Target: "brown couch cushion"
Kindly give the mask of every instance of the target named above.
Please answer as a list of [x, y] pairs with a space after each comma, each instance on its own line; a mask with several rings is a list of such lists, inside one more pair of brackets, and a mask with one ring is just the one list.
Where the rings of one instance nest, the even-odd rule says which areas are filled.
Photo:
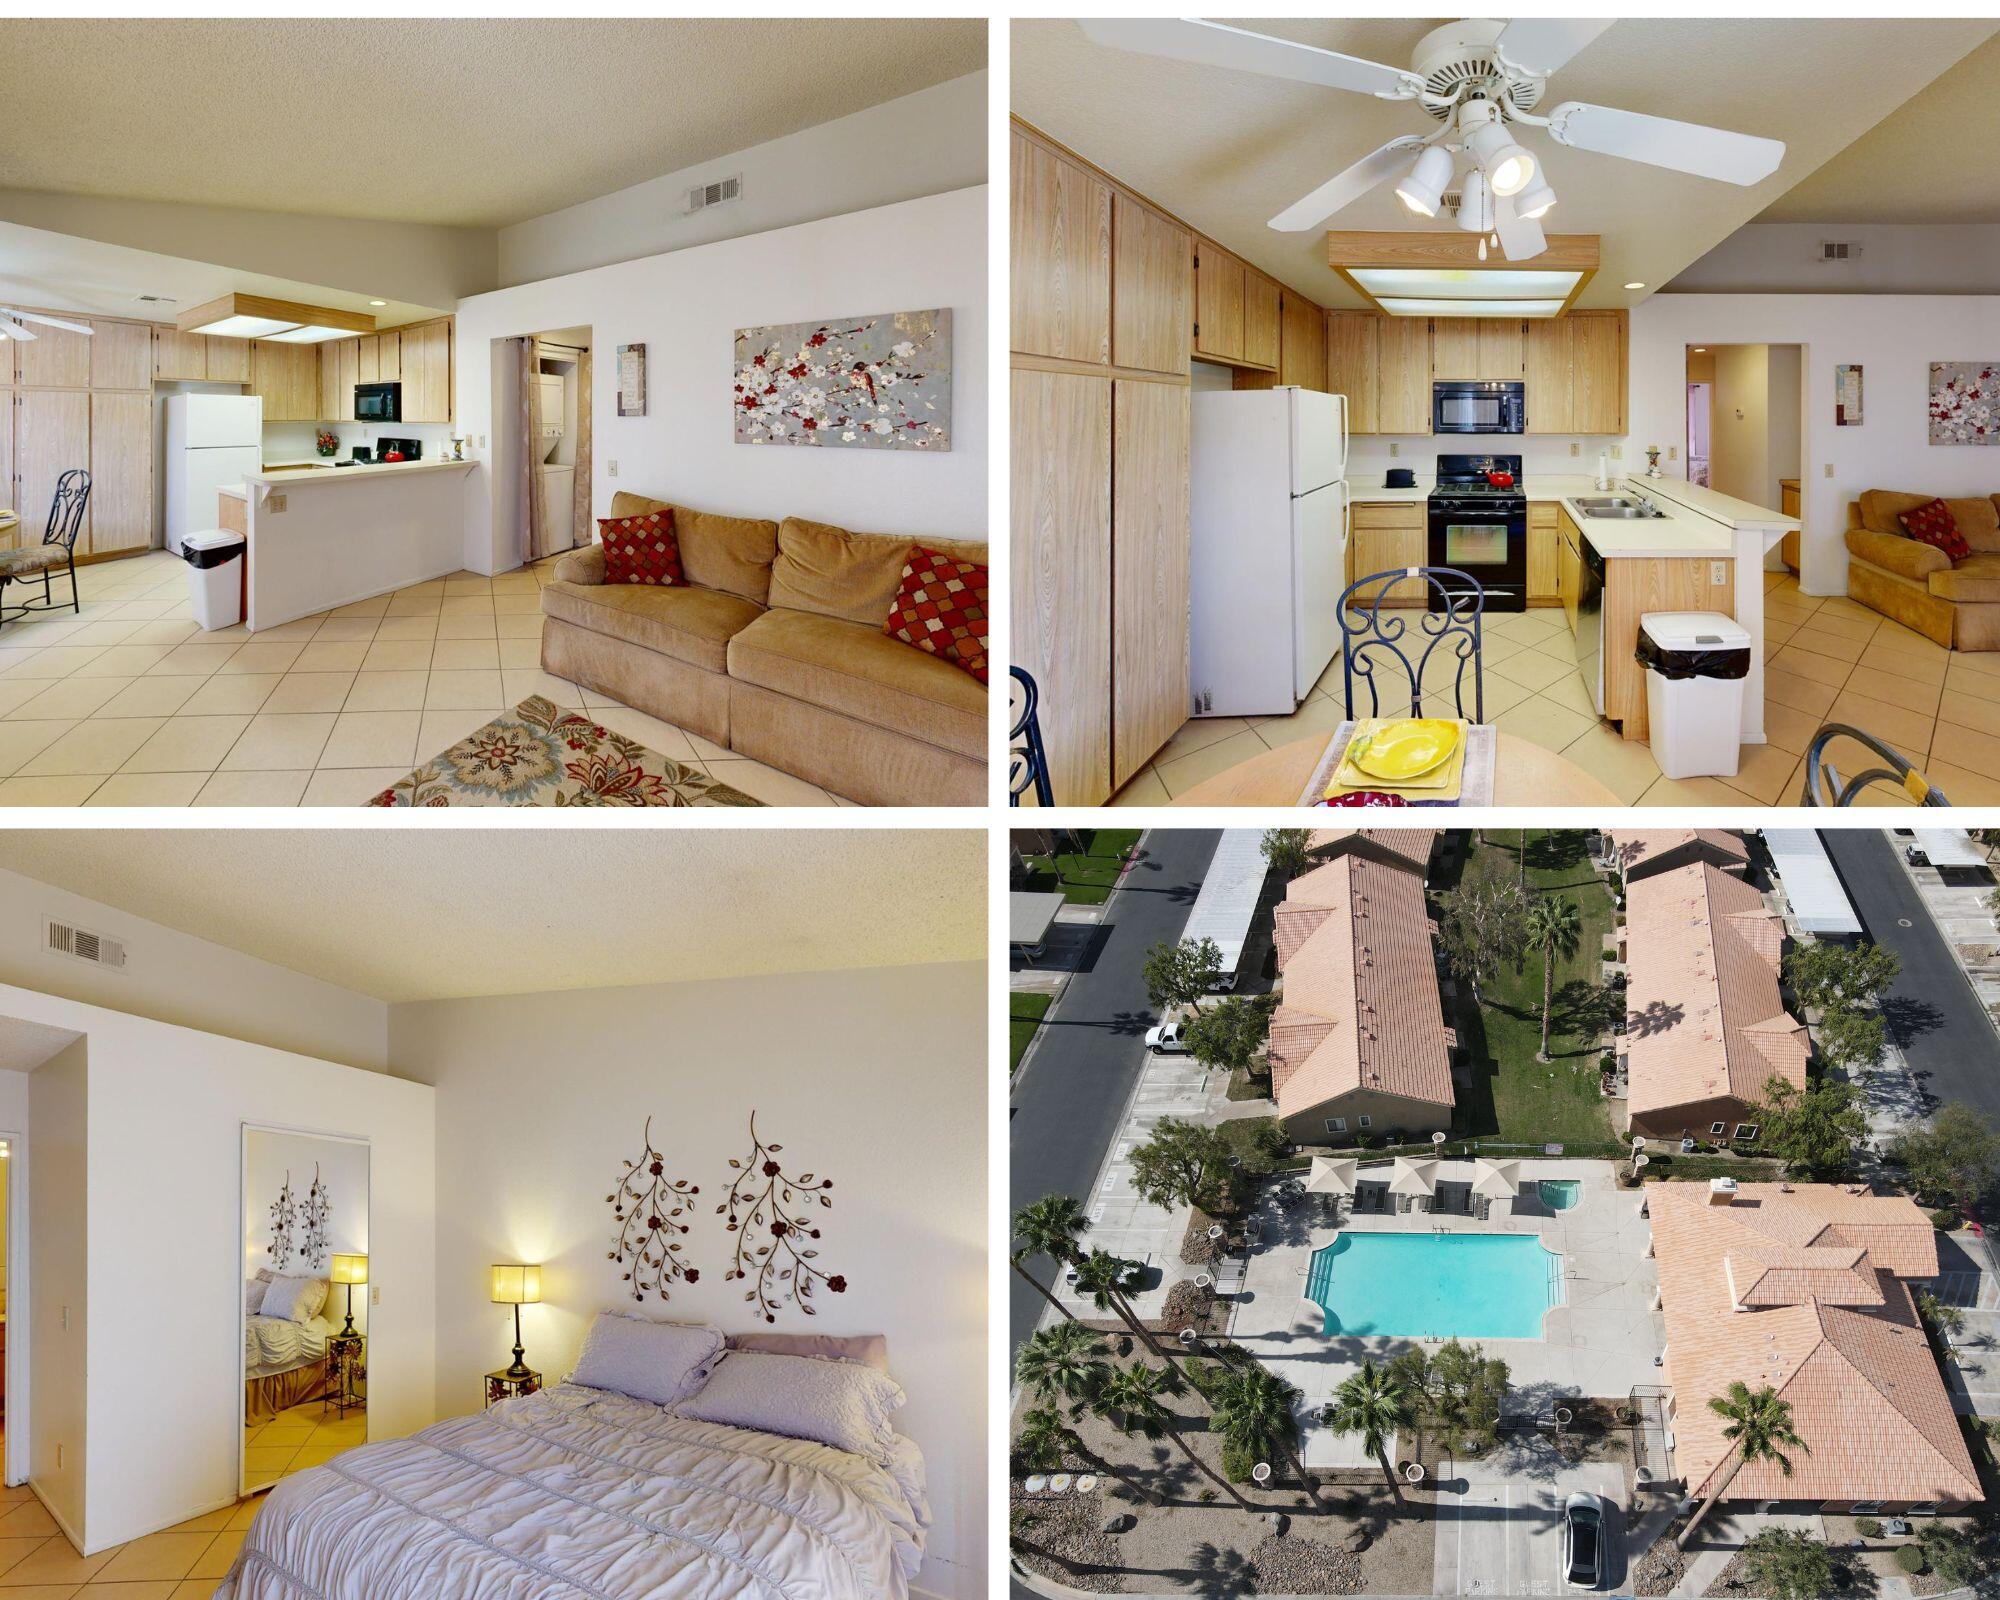
[[1943, 551], [1901, 534], [1879, 533], [1855, 526], [1844, 535], [1850, 552], [1854, 557], [1922, 586], [1933, 572], [1950, 569], [1950, 559]]
[[726, 646], [731, 637], [755, 621], [763, 609], [751, 601], [713, 589], [693, 587], [658, 588], [645, 586], [572, 583], [558, 580], [542, 588], [543, 613], [588, 630], [648, 648], [715, 673], [726, 672]]
[[614, 495], [610, 513], [614, 517], [632, 516], [659, 509], [671, 509], [683, 568], [689, 583], [742, 597], [761, 606], [767, 603], [771, 564], [777, 552], [777, 525], [767, 520], [734, 517], [702, 511], [621, 491]]
[[[1974, 551], [2000, 551], [2000, 506], [1996, 506], [1996, 498], [1947, 498], [1945, 502], [1967, 543]], [[1862, 525], [1870, 531], [1906, 536], [1899, 517], [1929, 503], [1937, 496], [1869, 489], [1860, 496]]]
[[983, 755], [986, 742], [987, 690], [965, 672], [880, 632], [879, 626], [800, 611], [773, 609], [730, 639], [726, 656], [731, 677], [974, 757]]
[[986, 563], [987, 554], [984, 542], [853, 532], [833, 525], [787, 517], [778, 529], [778, 551], [771, 573], [769, 603], [773, 609], [785, 608], [882, 627], [887, 618], [910, 550], [915, 544], [968, 561]]
[[1930, 593], [1957, 603], [2000, 602], [2000, 552], [1978, 552], [1945, 570], [1934, 571], [1927, 576]]

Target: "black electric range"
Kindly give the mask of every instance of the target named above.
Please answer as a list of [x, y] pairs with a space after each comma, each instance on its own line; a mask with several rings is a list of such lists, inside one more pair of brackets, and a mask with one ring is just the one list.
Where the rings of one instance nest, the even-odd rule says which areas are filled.
[[[1524, 611], [1526, 607], [1527, 504], [1521, 481], [1521, 456], [1439, 455], [1435, 485], [1427, 499], [1428, 565], [1464, 573], [1479, 583], [1486, 612]], [[1447, 609], [1453, 596], [1467, 586], [1447, 577], [1442, 590], [1433, 588], [1429, 607], [1437, 612]], [[1512, 474], [1512, 486], [1497, 487], [1489, 479], [1491, 473]]]

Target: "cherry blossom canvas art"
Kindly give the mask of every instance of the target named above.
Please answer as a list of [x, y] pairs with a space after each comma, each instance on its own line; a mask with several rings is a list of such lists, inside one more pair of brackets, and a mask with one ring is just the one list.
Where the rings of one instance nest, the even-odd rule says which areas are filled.
[[1929, 443], [1934, 444], [2000, 445], [2000, 362], [1933, 362], [1930, 366], [1929, 412]]
[[951, 311], [936, 309], [741, 329], [735, 334], [734, 387], [735, 441], [741, 444], [944, 451], [951, 449]]

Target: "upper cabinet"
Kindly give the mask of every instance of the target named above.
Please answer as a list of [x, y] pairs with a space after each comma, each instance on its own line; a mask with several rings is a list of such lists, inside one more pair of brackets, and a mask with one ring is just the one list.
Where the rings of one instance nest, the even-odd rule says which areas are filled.
[[1477, 318], [1432, 318], [1432, 377], [1434, 381], [1522, 381], [1523, 372], [1523, 321], [1516, 319]]
[[1207, 239], [1196, 239], [1196, 302], [1193, 353], [1231, 362], [1244, 360], [1246, 271], [1242, 261]]
[[263, 402], [262, 418], [266, 423], [281, 421], [321, 421], [318, 347], [308, 344], [252, 340], [251, 345], [251, 389]]
[[92, 390], [121, 390], [150, 391], [152, 382], [152, 327], [148, 323], [92, 319], [93, 334], [89, 342], [90, 367], [89, 382]]
[[1529, 433], [1601, 435], [1622, 434], [1626, 429], [1626, 400], [1629, 320], [1626, 311], [1575, 311], [1557, 319], [1529, 321], [1526, 328], [1525, 359], [1526, 428]]
[[249, 339], [203, 335], [208, 381], [247, 384], [251, 381], [251, 355]]
[[91, 357], [92, 335], [45, 324], [33, 324], [35, 338], [17, 343], [18, 381], [22, 387], [89, 389], [91, 381]]
[[453, 357], [453, 324], [449, 318], [410, 326], [399, 329], [402, 421], [444, 423], [452, 421]]
[[[1111, 358], [1111, 185], [1017, 131], [1012, 138], [1011, 193], [1011, 349], [1020, 353], [1103, 364]], [[406, 368], [411, 354], [406, 330], [401, 354]]]
[[153, 330], [153, 377], [159, 381], [204, 381], [248, 384], [252, 382], [250, 340], [179, 332], [172, 327], [156, 326]]
[[1378, 401], [1381, 384], [1380, 332], [1387, 319], [1368, 311], [1330, 310], [1325, 313], [1326, 335], [1326, 386], [1330, 392], [1347, 396], [1350, 431], [1355, 434], [1380, 434]]
[[1289, 291], [1284, 291], [1281, 308], [1281, 338], [1278, 382], [1324, 392], [1328, 389], [1328, 349], [1325, 314], [1317, 304]]
[[1110, 360], [1114, 366], [1183, 376], [1189, 372], [1189, 329], [1193, 314], [1193, 239], [1188, 230], [1122, 192], [1115, 196], [1113, 219], [1112, 293], [1113, 321]]
[[1282, 290], [1276, 282], [1253, 268], [1245, 267], [1244, 324], [1242, 356], [1245, 363], [1276, 370], [1280, 364], [1282, 338], [1281, 329]]

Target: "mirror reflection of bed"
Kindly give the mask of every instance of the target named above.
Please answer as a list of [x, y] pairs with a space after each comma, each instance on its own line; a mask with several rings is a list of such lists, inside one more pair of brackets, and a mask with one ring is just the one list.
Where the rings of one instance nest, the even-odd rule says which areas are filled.
[[248, 1495], [367, 1441], [369, 1146], [360, 1140], [246, 1125], [243, 1131], [241, 1259], [243, 1266], [242, 1492]]

